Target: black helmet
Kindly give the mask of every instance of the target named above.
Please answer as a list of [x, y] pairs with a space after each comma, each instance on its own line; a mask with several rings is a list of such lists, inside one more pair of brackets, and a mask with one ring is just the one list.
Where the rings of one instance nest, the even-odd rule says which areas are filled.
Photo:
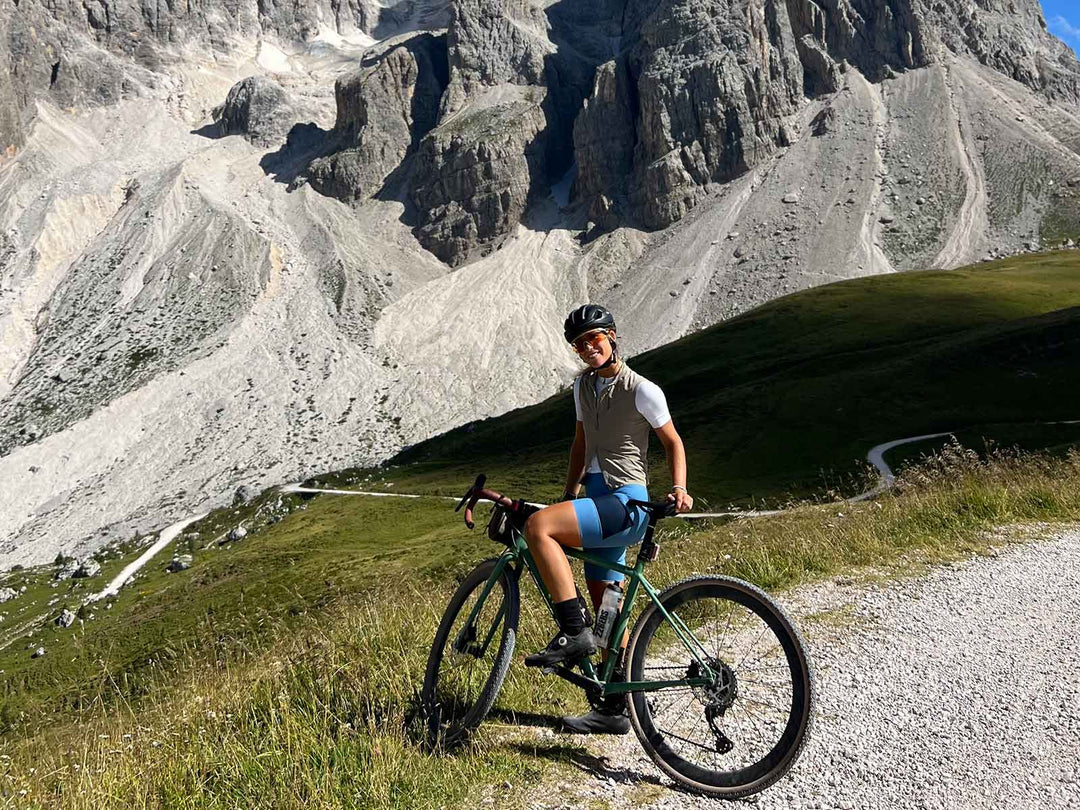
[[593, 304], [585, 304], [571, 312], [567, 317], [564, 323], [564, 336], [567, 342], [571, 343], [578, 337], [587, 332], [598, 329], [615, 330], [615, 321], [610, 312], [601, 306]]

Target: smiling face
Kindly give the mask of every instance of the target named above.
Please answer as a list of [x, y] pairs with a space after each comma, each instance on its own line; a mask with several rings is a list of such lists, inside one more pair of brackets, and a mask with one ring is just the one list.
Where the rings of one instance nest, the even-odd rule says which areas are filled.
[[577, 338], [572, 345], [574, 349], [585, 363], [594, 368], [598, 368], [610, 359], [613, 350], [612, 343], [616, 333], [612, 330], [593, 330]]

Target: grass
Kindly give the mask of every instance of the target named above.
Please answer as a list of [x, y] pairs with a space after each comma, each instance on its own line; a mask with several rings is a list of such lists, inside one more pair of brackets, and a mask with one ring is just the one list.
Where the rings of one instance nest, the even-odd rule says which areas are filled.
[[[582, 699], [566, 684], [522, 667], [520, 656], [543, 643], [550, 629], [540, 622], [538, 597], [526, 587], [521, 642], [494, 717], [469, 748], [453, 755], [425, 755], [409, 735], [415, 694], [438, 617], [462, 567], [375, 585], [365, 592], [348, 594], [241, 661], [227, 657], [190, 666], [179, 676], [159, 670], [155, 677], [178, 687], [132, 701], [111, 678], [102, 682], [100, 696], [68, 721], [10, 736], [0, 763], [0, 790], [33, 806], [231, 807], [248, 806], [340, 808], [474, 806], [488, 785], [511, 784], [499, 790], [501, 806], [512, 806], [526, 786], [575, 755], [573, 747], [547, 744], [511, 722], [516, 714], [553, 715], [583, 708]], [[650, 567], [649, 578], [657, 585], [679, 579], [692, 570], [741, 576], [774, 591], [862, 566], [903, 574], [912, 558], [937, 562], [991, 550], [1004, 541], [987, 529], [1017, 522], [1073, 521], [1080, 517], [1080, 452], [1060, 458], [999, 453], [988, 460], [952, 445], [944, 453], [905, 471], [897, 493], [862, 505], [805, 506], [773, 518], [691, 527], [681, 523], [663, 530], [661, 559]]]
[[[525, 586], [520, 650], [491, 722], [471, 748], [452, 757], [425, 756], [409, 738], [410, 714], [437, 619], [456, 582], [479, 560], [497, 551], [481, 533], [464, 531], [448, 500], [281, 496], [268, 491], [251, 503], [218, 511], [195, 525], [114, 599], [66, 631], [50, 623], [64, 602], [72, 608], [140, 552], [130, 544], [112, 551], [95, 581], [54, 585], [51, 566], [6, 575], [28, 591], [1, 607], [0, 637], [13, 641], [0, 650], [0, 795], [22, 806], [287, 807], [429, 807], [475, 805], [494, 784], [501, 803], [513, 803], [515, 791], [582, 754], [575, 746], [542, 741], [515, 726], [515, 716], [580, 711], [583, 698], [566, 684], [522, 668], [519, 657], [544, 643], [551, 628], [531, 587]], [[1030, 257], [961, 271], [916, 273], [856, 280], [800, 293], [632, 360], [634, 368], [663, 385], [688, 448], [691, 487], [701, 507], [813, 500], [777, 518], [667, 525], [660, 559], [648, 572], [657, 586], [697, 571], [733, 574], [775, 591], [861, 567], [899, 575], [923, 565], [982, 551], [1001, 541], [986, 534], [992, 526], [1028, 521], [1071, 521], [1080, 518], [1079, 426], [1035, 424], [1075, 418], [1080, 320], [1080, 259], [1072, 253]], [[383, 468], [320, 474], [319, 483], [440, 495], [459, 494], [480, 469], [501, 490], [545, 500], [562, 492], [572, 408], [566, 393], [527, 409], [480, 422], [411, 448]], [[951, 429], [984, 457], [953, 444], [899, 447], [888, 458], [902, 469], [898, 493], [855, 507], [830, 503], [836, 494], [866, 487], [863, 454], [879, 441]], [[172, 550], [195, 557], [191, 570], [169, 575], [163, 571]], [[1010, 444], [1047, 452], [1024, 456], [993, 450]], [[661, 455], [654, 447], [653, 480], [664, 484]], [[242, 542], [226, 540], [237, 524], [250, 531]], [[47, 647], [45, 658], [30, 660], [28, 643]]]

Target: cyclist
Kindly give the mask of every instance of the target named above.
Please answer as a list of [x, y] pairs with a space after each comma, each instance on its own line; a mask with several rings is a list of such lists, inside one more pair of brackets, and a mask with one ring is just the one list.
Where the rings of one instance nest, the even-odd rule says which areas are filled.
[[[603, 307], [588, 303], [571, 312], [564, 322], [564, 336], [587, 366], [575, 379], [573, 390], [577, 420], [563, 500], [531, 515], [526, 524], [526, 538], [531, 554], [552, 597], [560, 631], [544, 650], [526, 657], [526, 665], [544, 667], [573, 662], [596, 651], [596, 641], [586, 622], [587, 613], [579, 600], [564, 546], [583, 548], [607, 560], [624, 564], [626, 548], [642, 540], [648, 519], [641, 507], [627, 508], [628, 499], [647, 501], [647, 451], [650, 426], [656, 433], [665, 449], [673, 483], [669, 496], [680, 512], [690, 511], [693, 501], [686, 488], [685, 448], [672, 423], [663, 391], [654, 383], [632, 371], [618, 355], [614, 317]], [[579, 733], [626, 734], [629, 730], [625, 696], [612, 696], [582, 717], [563, 718], [563, 728]], [[598, 609], [608, 583], [623, 580], [623, 574], [586, 562], [585, 575], [594, 609]], [[620, 662], [615, 677], [626, 678]], [[586, 497], [578, 498], [579, 487], [584, 483]]]

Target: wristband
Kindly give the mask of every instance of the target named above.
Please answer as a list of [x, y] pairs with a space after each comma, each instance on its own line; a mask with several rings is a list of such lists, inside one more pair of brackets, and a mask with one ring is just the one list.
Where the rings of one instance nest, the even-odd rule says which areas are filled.
[[688, 494], [686, 487], [679, 485], [673, 485], [671, 490], [682, 490], [683, 492]]
[[578, 496], [570, 491], [566, 490], [563, 495], [560, 502], [567, 501], [576, 500]]

